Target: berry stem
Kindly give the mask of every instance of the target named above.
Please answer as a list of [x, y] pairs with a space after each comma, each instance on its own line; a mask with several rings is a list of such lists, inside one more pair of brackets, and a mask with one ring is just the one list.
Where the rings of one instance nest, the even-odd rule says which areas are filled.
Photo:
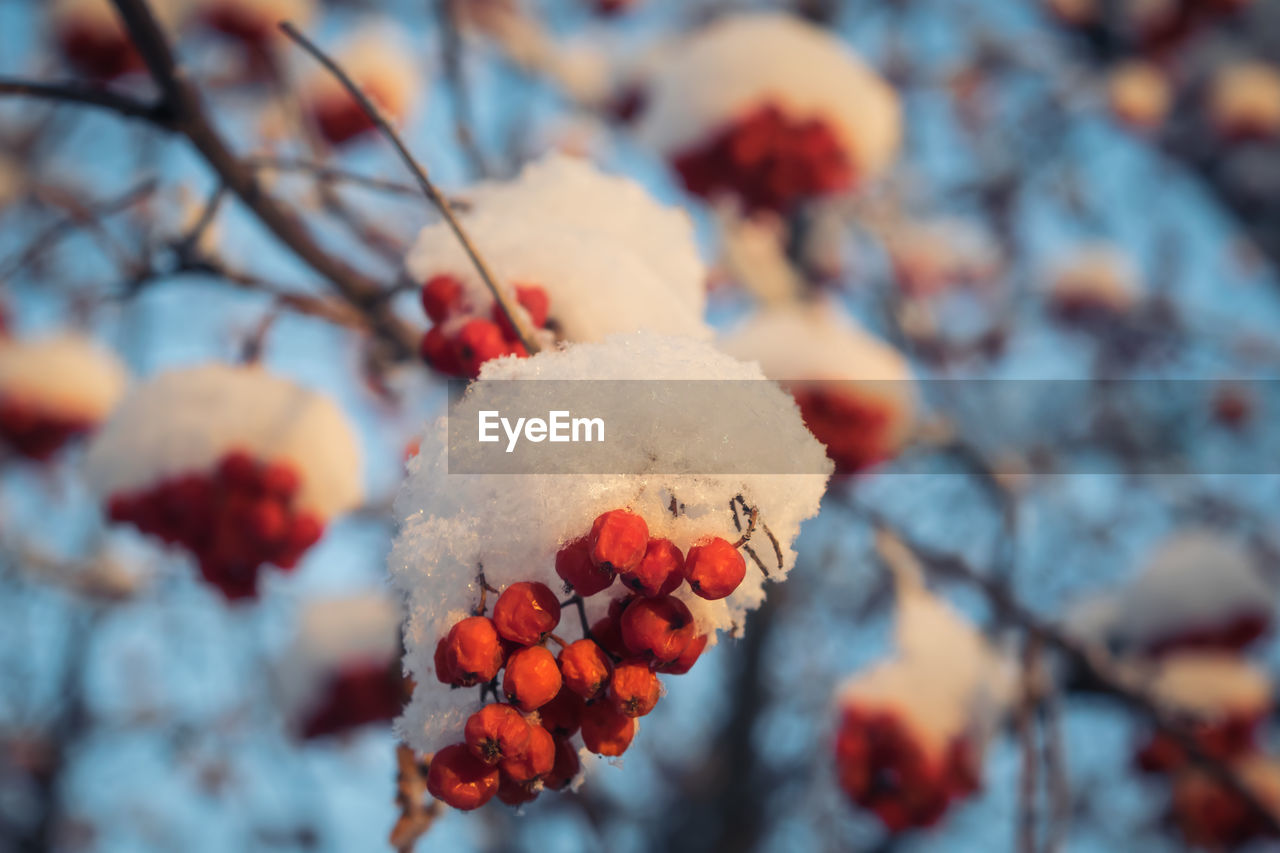
[[594, 640], [591, 634], [589, 624], [585, 612], [583, 597], [579, 595], [575, 595], [561, 603], [561, 607], [574, 606], [577, 610], [580, 621], [583, 638]]

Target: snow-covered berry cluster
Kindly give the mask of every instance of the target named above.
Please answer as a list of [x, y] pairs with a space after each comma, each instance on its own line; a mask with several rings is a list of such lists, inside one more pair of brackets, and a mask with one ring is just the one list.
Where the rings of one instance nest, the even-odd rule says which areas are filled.
[[[335, 51], [334, 59], [391, 122], [403, 122], [417, 93], [418, 73], [411, 56], [402, 43], [398, 33], [386, 26], [370, 25], [354, 35]], [[339, 81], [325, 69], [313, 68], [301, 83], [301, 101], [306, 114], [320, 136], [331, 145], [340, 146], [356, 140], [375, 129], [374, 122]]]
[[[457, 214], [492, 270], [499, 287], [505, 288], [541, 346], [562, 341], [598, 341], [611, 334], [647, 330], [706, 340], [712, 334], [701, 318], [705, 305], [705, 268], [699, 257], [692, 224], [685, 212], [658, 204], [638, 183], [601, 173], [588, 163], [558, 155], [528, 165], [514, 181], [477, 184], [461, 194], [466, 207]], [[505, 355], [524, 356], [524, 348], [451, 230], [442, 222], [424, 228], [408, 257], [407, 269], [421, 283], [423, 308], [433, 324], [422, 340], [422, 354], [433, 367], [449, 375], [475, 377], [482, 363]]]
[[894, 457], [908, 439], [915, 417], [915, 392], [909, 365], [898, 352], [838, 315], [830, 305], [773, 308], [757, 314], [722, 340], [721, 349], [740, 359], [759, 362], [766, 376], [782, 383], [794, 396], [808, 429], [825, 445], [838, 474], [855, 474]]
[[898, 582], [897, 655], [849, 678], [837, 695], [837, 729], [833, 746], [837, 783], [851, 802], [875, 815], [891, 833], [935, 825], [953, 804], [980, 789], [981, 759], [986, 742], [1013, 697], [1014, 671], [1009, 661], [990, 645], [975, 628], [922, 586], [917, 566], [894, 539], [884, 545]]
[[1054, 315], [1067, 323], [1087, 325], [1120, 317], [1130, 312], [1142, 299], [1142, 287], [1137, 268], [1129, 256], [1114, 245], [1098, 243], [1082, 245], [1057, 260], [1049, 273], [1049, 303]]
[[[782, 581], [793, 562], [792, 544], [802, 520], [816, 512], [831, 467], [786, 394], [771, 382], [744, 383], [758, 392], [757, 423], [743, 423], [742, 434], [759, 431], [811, 466], [812, 474], [775, 475], [661, 474], [690, 453], [687, 437], [702, 413], [674, 411], [661, 435], [636, 436], [618, 447], [620, 471], [642, 459], [652, 474], [523, 474], [515, 478], [446, 472], [461, 449], [449, 446], [444, 420], [426, 435], [395, 507], [402, 524], [389, 560], [393, 579], [407, 600], [406, 666], [419, 685], [397, 729], [415, 750], [434, 754], [429, 781], [433, 794], [460, 808], [473, 808], [495, 796], [514, 804], [568, 783], [588, 755], [621, 755], [636, 735], [638, 717], [648, 713], [661, 695], [660, 675], [686, 672], [721, 631], [736, 626], [765, 598], [765, 580]], [[489, 360], [449, 418], [469, 419], [477, 408], [491, 408], [501, 380], [637, 379], [764, 380], [758, 368], [735, 361], [704, 342], [639, 333], [545, 351], [526, 359]]]
[[139, 387], [121, 404], [90, 447], [86, 473], [115, 521], [131, 523], [143, 532], [186, 549], [197, 558], [202, 576], [229, 599], [251, 598], [257, 595], [260, 567], [267, 562], [289, 570], [320, 537], [329, 518], [355, 505], [360, 498], [359, 459], [354, 432], [338, 408], [329, 400], [255, 366], [212, 365], [166, 372]]
[[849, 190], [881, 174], [895, 157], [900, 137], [900, 109], [895, 92], [833, 36], [796, 18], [775, 14], [743, 14], [724, 17], [665, 50], [638, 86], [636, 102], [643, 105], [637, 131], [642, 139], [668, 158], [691, 192], [707, 197], [733, 197], [746, 212], [761, 210], [784, 212], [805, 199]]
[[[494, 794], [513, 806], [534, 799], [543, 788], [563, 789], [577, 773], [579, 760], [568, 739], [577, 732], [589, 753], [618, 757], [630, 747], [637, 729], [636, 719], [653, 711], [663, 691], [657, 675], [688, 673], [706, 647], [709, 636], [698, 633], [692, 611], [675, 593], [685, 582], [695, 595], [713, 601], [732, 595], [746, 575], [746, 562], [736, 545], [716, 536], [699, 540], [685, 553], [669, 539], [652, 537], [643, 517], [622, 507], [598, 515], [587, 534], [565, 544], [555, 556], [555, 570], [573, 596], [561, 603], [552, 589], [542, 582], [516, 581], [499, 594], [490, 617], [481, 613], [458, 620], [438, 642], [434, 657], [437, 680], [454, 687], [481, 685], [497, 696], [501, 671], [501, 691], [507, 702], [487, 704], [469, 718], [449, 764], [429, 776], [431, 794], [460, 809], [476, 808]], [[613, 588], [615, 580], [632, 592], [610, 599], [606, 613], [588, 627], [584, 602]], [[582, 637], [570, 643], [556, 635], [564, 606], [579, 606]], [[556, 656], [546, 647], [548, 640], [560, 646]], [[478, 772], [485, 781], [479, 788], [472, 781]], [[474, 760], [489, 766], [483, 772]]]
[[107, 415], [124, 392], [128, 374], [113, 354], [78, 334], [62, 333], [46, 337], [27, 339], [0, 338], [0, 448], [35, 461], [47, 461], [71, 439], [90, 433]]
[[260, 51], [283, 36], [277, 23], [288, 20], [302, 27], [311, 17], [315, 10], [315, 0], [197, 0], [195, 11], [196, 16], [209, 28], [239, 42], [254, 51]]

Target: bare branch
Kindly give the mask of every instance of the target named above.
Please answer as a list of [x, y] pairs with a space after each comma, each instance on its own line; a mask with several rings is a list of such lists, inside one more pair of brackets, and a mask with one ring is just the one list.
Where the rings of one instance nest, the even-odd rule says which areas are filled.
[[437, 20], [444, 65], [446, 83], [450, 92], [454, 117], [455, 133], [460, 147], [468, 159], [475, 174], [486, 178], [490, 173], [486, 158], [479, 145], [473, 129], [475, 123], [470, 94], [463, 68], [463, 44], [459, 26], [456, 4], [454, 0], [436, 0]]
[[171, 119], [163, 104], [152, 104], [99, 87], [93, 87], [73, 82], [63, 83], [50, 83], [5, 77], [0, 77], [0, 95], [34, 98], [57, 102], [102, 108], [126, 117], [150, 122], [163, 128], [170, 127]]

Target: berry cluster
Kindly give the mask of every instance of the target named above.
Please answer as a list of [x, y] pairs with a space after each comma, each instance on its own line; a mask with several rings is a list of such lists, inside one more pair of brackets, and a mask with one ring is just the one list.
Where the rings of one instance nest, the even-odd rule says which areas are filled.
[[391, 720], [397, 717], [413, 692], [413, 681], [402, 674], [399, 656], [391, 661], [362, 661], [340, 667], [328, 680], [318, 700], [301, 725], [301, 733], [307, 739], [340, 733], [371, 723]]
[[853, 474], [883, 462], [891, 455], [885, 435], [892, 417], [887, 403], [879, 403], [830, 387], [796, 382], [789, 389], [796, 401], [806, 426], [826, 447], [839, 475]]
[[[332, 145], [339, 146], [375, 129], [375, 123], [354, 98], [343, 92], [316, 99], [309, 107], [310, 118], [316, 129], [325, 141]], [[376, 89], [371, 83], [359, 81], [367, 94], [376, 101], [378, 100]]]
[[95, 424], [85, 420], [51, 414], [11, 397], [0, 397], [0, 444], [29, 459], [43, 462], [50, 458], [69, 441], [90, 431]]
[[980, 776], [977, 755], [964, 737], [953, 740], [941, 756], [930, 755], [899, 716], [890, 711], [848, 707], [843, 710], [835, 746], [838, 782], [851, 801], [875, 814], [890, 832], [935, 825], [953, 801], [967, 797], [980, 788]]
[[82, 74], [99, 81], [110, 81], [129, 73], [141, 70], [144, 66], [140, 55], [122, 27], [111, 27], [92, 20], [69, 19], [59, 25], [57, 37], [61, 51], [69, 63]]
[[825, 121], [815, 118], [794, 120], [773, 104], [767, 104], [737, 120], [717, 133], [706, 143], [676, 155], [672, 163], [689, 191], [705, 198], [724, 192], [736, 195], [749, 213], [762, 210], [784, 213], [805, 199], [850, 188], [855, 178], [854, 168], [838, 137]]
[[[445, 374], [462, 378], [476, 378], [482, 363], [507, 354], [525, 358], [528, 354], [515, 329], [495, 301], [487, 318], [478, 314], [474, 306], [466, 302], [463, 284], [454, 276], [442, 274], [433, 276], [424, 285], [421, 292], [422, 305], [433, 326], [424, 335], [421, 345], [421, 356], [435, 369]], [[517, 284], [514, 289], [517, 301], [529, 315], [534, 326], [544, 329], [548, 319], [549, 299], [544, 289], [535, 285]]]
[[1173, 786], [1171, 817], [1189, 845], [1206, 850], [1221, 850], [1236, 849], [1263, 838], [1275, 838], [1266, 822], [1245, 799], [1217, 778], [1199, 769], [1187, 769], [1176, 777]]
[[[637, 729], [636, 719], [651, 712], [662, 694], [658, 674], [688, 673], [707, 645], [708, 635], [698, 634], [690, 609], [672, 594], [686, 581], [694, 594], [713, 600], [729, 596], [745, 577], [745, 562], [735, 545], [721, 538], [702, 539], [685, 554], [668, 539], [651, 537], [645, 519], [623, 508], [597, 516], [588, 534], [561, 547], [554, 568], [574, 597], [563, 603], [541, 582], [516, 582], [505, 589], [494, 604], [492, 616], [474, 615], [458, 621], [436, 647], [435, 666], [439, 681], [454, 686], [482, 685], [497, 694], [499, 672], [505, 701], [486, 704], [466, 721], [465, 741], [436, 752], [427, 779], [431, 795], [458, 809], [475, 809], [495, 796], [512, 806], [534, 799], [543, 788], [562, 789], [578, 774], [579, 760], [569, 738], [578, 733], [587, 749], [603, 756], [619, 756], [629, 748]], [[617, 579], [629, 592], [612, 600], [605, 615], [588, 627], [582, 600], [609, 589]], [[561, 607], [577, 606], [584, 637], [567, 643], [553, 633], [560, 623]], [[560, 646], [556, 656], [545, 647], [548, 639]]]
[[[1257, 745], [1257, 732], [1265, 714], [1232, 714], [1221, 718], [1195, 722], [1188, 733], [1199, 753], [1207, 757], [1224, 761], [1232, 761], [1253, 752]], [[1165, 732], [1155, 732], [1137, 752], [1135, 762], [1140, 770], [1147, 773], [1172, 774], [1192, 764], [1192, 757], [1188, 755], [1180, 740]]]
[[253, 9], [251, 5], [240, 2], [211, 4], [202, 14], [203, 23], [212, 30], [239, 41], [248, 47], [261, 50], [277, 35], [277, 27], [274, 17], [270, 14]]
[[1149, 643], [1143, 651], [1156, 656], [1187, 650], [1219, 650], [1233, 652], [1240, 652], [1268, 633], [1271, 627], [1269, 614], [1260, 611], [1252, 613], [1242, 613], [1225, 623], [1189, 627], [1170, 636], [1160, 637]]
[[139, 530], [169, 543], [182, 545], [197, 557], [203, 578], [231, 600], [256, 597], [260, 565], [269, 562], [284, 570], [292, 569], [305, 551], [324, 533], [322, 520], [293, 506], [300, 482], [298, 474], [291, 466], [277, 462], [262, 463], [243, 451], [228, 452], [211, 473], [194, 472], [172, 477], [139, 492], [112, 495], [108, 512], [113, 521], [133, 523]]

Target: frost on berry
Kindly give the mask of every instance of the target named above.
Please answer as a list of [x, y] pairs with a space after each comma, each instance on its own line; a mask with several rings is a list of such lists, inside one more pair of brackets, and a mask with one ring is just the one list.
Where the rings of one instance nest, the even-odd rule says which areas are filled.
[[521, 755], [529, 748], [531, 736], [530, 725], [519, 711], [512, 706], [498, 703], [492, 703], [483, 707], [469, 718], [464, 729], [466, 744], [473, 754], [487, 764], [496, 764], [501, 760]]
[[853, 474], [892, 458], [908, 440], [915, 421], [915, 389], [909, 366], [903, 356], [838, 313], [833, 306], [820, 304], [805, 307], [764, 310], [731, 332], [720, 342], [723, 350], [740, 359], [758, 361], [767, 376], [785, 384], [792, 391], [807, 426], [824, 445], [839, 474]]
[[585, 699], [594, 699], [608, 684], [613, 667], [609, 655], [595, 642], [589, 639], [583, 639], [571, 643], [561, 651], [558, 659], [565, 687]]
[[0, 336], [0, 447], [35, 461], [46, 461], [71, 440], [92, 431], [108, 414], [124, 392], [128, 376], [116, 356], [86, 338], [70, 332], [40, 338], [16, 339]]
[[614, 757], [622, 755], [629, 747], [635, 735], [637, 727], [635, 719], [620, 712], [610, 702], [597, 702], [587, 706], [583, 714], [581, 734], [585, 748], [599, 755]]
[[746, 571], [745, 559], [735, 546], [721, 537], [711, 537], [699, 541], [689, 548], [685, 564], [685, 576], [689, 586], [697, 596], [710, 600], [719, 600], [732, 594], [745, 577]]
[[629, 717], [638, 717], [648, 714], [655, 706], [661, 694], [661, 684], [651, 669], [648, 661], [637, 659], [621, 662], [615, 669], [609, 686], [608, 699], [615, 711]]
[[532, 645], [541, 641], [559, 624], [561, 611], [560, 605], [552, 590], [543, 583], [518, 582], [504, 590], [494, 605], [493, 620], [498, 632], [504, 639], [524, 645]]
[[1255, 558], [1242, 544], [1219, 533], [1190, 529], [1175, 533], [1157, 544], [1139, 567], [1134, 579], [1119, 589], [1078, 603], [1067, 615], [1066, 628], [1082, 639], [1130, 652], [1156, 655], [1190, 649], [1240, 651], [1271, 630], [1274, 592]]
[[679, 659], [693, 640], [696, 626], [689, 608], [679, 599], [669, 596], [653, 598], [641, 598], [634, 601], [623, 611], [619, 623], [623, 643], [631, 654], [647, 657], [660, 663], [670, 663]]
[[378, 593], [311, 600], [302, 606], [297, 632], [287, 654], [276, 665], [283, 704], [295, 728], [306, 738], [341, 733], [367, 724], [390, 721], [398, 715], [414, 686], [402, 673], [400, 634], [401, 613], [397, 603]]
[[[539, 344], [546, 347], [557, 341], [598, 341], [611, 334], [645, 329], [707, 340], [712, 334], [701, 318], [705, 304], [705, 269], [699, 257], [691, 221], [684, 212], [658, 204], [638, 183], [604, 174], [582, 161], [555, 156], [530, 165], [513, 181], [481, 183], [462, 192], [470, 207], [460, 215], [471, 237], [484, 248], [487, 264]], [[422, 342], [422, 355], [437, 371], [473, 379], [488, 360], [527, 355], [517, 334], [448, 226], [439, 222], [423, 229], [406, 262], [410, 275], [423, 284], [422, 301], [432, 325]]]
[[432, 758], [427, 780], [427, 788], [431, 795], [453, 807], [462, 810], [473, 810], [483, 805], [497, 793], [499, 782], [499, 769], [486, 764], [474, 756], [464, 744], [454, 744], [438, 750]]
[[339, 409], [329, 400], [255, 366], [210, 365], [166, 372], [138, 387], [119, 405], [91, 444], [86, 462], [87, 479], [104, 501], [113, 521], [127, 522], [165, 542], [180, 545], [195, 555], [203, 577], [231, 599], [254, 596], [260, 566], [269, 562], [287, 571], [320, 537], [328, 519], [356, 505], [361, 497], [359, 450], [354, 432]]
[[642, 85], [645, 107], [636, 131], [642, 140], [670, 159], [690, 190], [702, 196], [730, 195], [746, 209], [785, 210], [806, 198], [845, 190], [879, 176], [895, 159], [900, 139], [900, 106], [892, 89], [835, 37], [805, 22], [781, 14], [742, 14], [723, 17], [675, 46]]
[[[500, 690], [525, 712], [536, 715], [554, 736], [586, 739], [583, 728], [596, 705], [608, 705], [598, 670], [638, 656], [653, 666], [670, 664], [671, 673], [687, 670], [699, 652], [763, 601], [767, 577], [754, 563], [730, 594], [716, 602], [699, 597], [684, 582], [633, 616], [637, 652], [625, 643], [621, 623], [630, 608], [645, 599], [612, 582], [615, 563], [634, 575], [655, 540], [667, 540], [673, 549], [647, 577], [660, 590], [671, 582], [659, 580], [692, 544], [709, 536], [736, 542], [747, 528], [746, 510], [729, 511], [736, 496], [757, 512], [760, 524], [752, 535], [772, 582], [783, 581], [794, 562], [793, 544], [801, 521], [815, 513], [827, 480], [825, 474], [797, 475], [524, 475], [512, 478], [450, 473], [444, 421], [428, 431], [395, 505], [400, 527], [389, 562], [394, 584], [407, 599], [406, 666], [420, 683], [396, 730], [416, 749], [425, 753], [462, 740], [465, 721], [492, 697], [480, 698], [479, 687], [450, 689], [457, 680], [446, 659], [436, 665], [437, 646], [455, 624], [484, 608], [505, 635], [519, 639], [498, 676]], [[737, 362], [706, 343], [642, 333], [595, 343], [571, 344], [526, 358], [488, 361], [458, 405], [486, 407], [490, 379], [764, 379], [756, 366]], [[758, 382], [759, 420], [741, 424], [743, 432], [756, 431], [816, 472], [830, 469], [822, 448], [805, 429], [789, 395], [771, 383]], [[503, 595], [517, 584], [544, 585], [559, 598], [562, 611], [553, 633], [567, 645], [520, 645], [539, 638], [546, 628], [536, 621], [525, 631], [507, 630]], [[689, 453], [685, 436], [703, 416], [697, 411], [672, 411], [670, 432], [619, 451], [662, 466]], [[602, 523], [595, 542], [604, 573], [592, 561], [590, 532], [601, 516], [626, 523]], [[575, 661], [587, 638], [605, 653]], [[779, 542], [780, 562], [763, 530], [764, 523]], [[575, 593], [582, 596], [587, 637], [578, 614]], [[588, 706], [574, 688], [598, 697]], [[533, 399], [540, 395], [536, 385], [527, 383]], [[636, 399], [637, 413], [649, 403]]]
[[505, 694], [511, 702], [527, 712], [536, 710], [555, 698], [562, 686], [562, 677], [554, 656], [546, 649], [540, 646], [532, 646], [515, 651], [507, 660], [502, 686]]

